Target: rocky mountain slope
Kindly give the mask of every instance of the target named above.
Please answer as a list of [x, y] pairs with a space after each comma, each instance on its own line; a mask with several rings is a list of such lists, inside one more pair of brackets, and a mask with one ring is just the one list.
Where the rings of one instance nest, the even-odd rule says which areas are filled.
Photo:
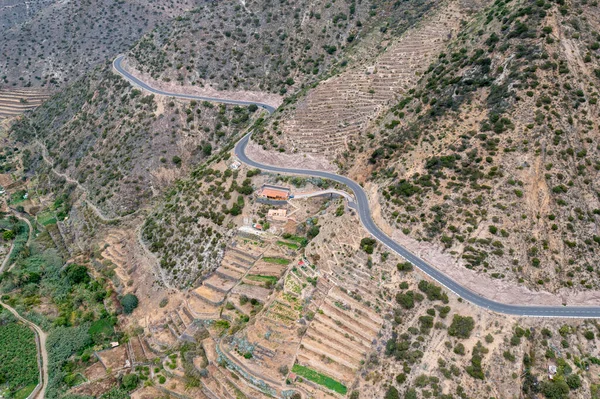
[[0, 28], [2, 32], [0, 43], [0, 87], [13, 87], [42, 86], [52, 89], [65, 86], [69, 82], [73, 82], [80, 76], [94, 67], [126, 50], [148, 31], [178, 15], [199, 5], [200, 1], [189, 0], [167, 1], [135, 1], [131, 2], [106, 0], [64, 1], [47, 0], [21, 3], [9, 1], [3, 2], [0, 8]]
[[369, 154], [359, 156], [372, 170], [371, 180], [381, 188], [379, 192], [385, 217], [392, 226], [409, 236], [441, 246], [457, 260], [460, 266], [488, 273], [493, 278], [523, 283], [533, 289], [556, 291], [563, 287], [570, 291], [597, 290], [598, 217], [600, 206], [598, 201], [597, 124], [599, 69], [597, 5], [585, 3], [513, 2], [497, 3], [483, 12], [466, 27], [456, 41], [440, 54], [415, 89], [407, 93], [370, 131], [374, 138], [366, 141]]
[[244, 130], [258, 113], [256, 107], [223, 106], [192, 101], [182, 101], [145, 94], [135, 88], [105, 65], [86, 76], [49, 100], [32, 114], [16, 123], [12, 129], [13, 137], [28, 145], [47, 163], [58, 176], [75, 183], [85, 192], [87, 199], [100, 208], [106, 217], [125, 215], [136, 211], [152, 197], [162, 192], [177, 178], [186, 174], [191, 167], [205, 160], [222, 145], [228, 143], [231, 137]]
[[[299, 98], [297, 103], [268, 126], [257, 140], [263, 147], [288, 153], [305, 152], [334, 164], [357, 179], [368, 181], [374, 196], [381, 204], [381, 224], [407, 243], [421, 241], [438, 248], [433, 252], [456, 263], [448, 270], [471, 269], [500, 280], [538, 290], [580, 292], [599, 289], [596, 270], [598, 237], [598, 170], [596, 158], [599, 54], [597, 7], [596, 2], [498, 2], [478, 8], [475, 3], [447, 2], [399, 39], [393, 40], [379, 57], [329, 79]], [[453, 27], [447, 33], [441, 26]], [[337, 118], [327, 118], [333, 112]]]
[[283, 95], [294, 93], [305, 84], [315, 82], [330, 73], [331, 67], [342, 68], [348, 63], [348, 55], [356, 45], [364, 49], [362, 43], [375, 31], [398, 31], [410, 26], [419, 16], [435, 2], [429, 1], [401, 6], [398, 2], [374, 0], [367, 1], [347, 0], [332, 2], [254, 0], [241, 3], [235, 2], [209, 3], [171, 24], [161, 27], [143, 38], [130, 52], [136, 68], [156, 79], [183, 85], [211, 86], [223, 90], [249, 90], [276, 93]]
[[[597, 2], [527, 0], [411, 2], [363, 0], [304, 2], [258, 0], [210, 2], [146, 33], [127, 55], [128, 66], [144, 78], [185, 91], [218, 90], [226, 98], [245, 92], [283, 99], [283, 106], [270, 117], [255, 107], [222, 106], [155, 96], [132, 87], [98, 54], [97, 67], [70, 82], [36, 111], [0, 124], [0, 158], [1, 208], [13, 216], [0, 215], [2, 253], [9, 251], [9, 272], [0, 276], [0, 292], [65, 346], [53, 346], [52, 396], [242, 398], [502, 398], [599, 398], [598, 323], [592, 320], [557, 320], [502, 316], [470, 304], [431, 281], [366, 234], [355, 212], [344, 199], [329, 195], [272, 202], [255, 193], [264, 184], [279, 185], [308, 195], [329, 186], [327, 181], [261, 172], [237, 163], [232, 150], [235, 139], [249, 129], [255, 132], [252, 152], [266, 162], [332, 169], [361, 181], [370, 198], [374, 219], [387, 233], [465, 285], [499, 301], [510, 302], [598, 303], [598, 259], [598, 85], [600, 81], [600, 20]], [[115, 2], [108, 7], [127, 11], [125, 30], [150, 17], [145, 6]], [[99, 53], [127, 45], [116, 40], [115, 47], [98, 45]]]

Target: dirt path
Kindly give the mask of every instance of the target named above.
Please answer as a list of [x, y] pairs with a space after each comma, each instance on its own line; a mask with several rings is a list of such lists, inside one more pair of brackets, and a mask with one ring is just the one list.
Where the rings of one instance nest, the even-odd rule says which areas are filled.
[[0, 305], [6, 308], [10, 312], [19, 320], [34, 330], [36, 337], [36, 345], [38, 349], [38, 363], [40, 366], [40, 377], [41, 387], [37, 393], [27, 398], [30, 399], [44, 399], [48, 381], [48, 354], [46, 348], [47, 335], [40, 327], [21, 316], [15, 309], [0, 301]]
[[23, 221], [28, 225], [29, 231], [28, 239], [26, 245], [30, 246], [33, 235], [33, 227], [29, 219], [23, 216], [18, 212], [15, 210], [11, 208], [11, 210], [14, 216], [19, 219]]
[[3, 273], [6, 267], [7, 266], [13, 250], [14, 250], [14, 240], [13, 243], [12, 242], [11, 247], [5, 258], [0, 266], [0, 274]]
[[[35, 145], [41, 148], [42, 152], [42, 157], [45, 162], [49, 165], [52, 172], [58, 176], [64, 178], [68, 182], [76, 185], [78, 189], [82, 190], [86, 197], [89, 195], [88, 189], [82, 185], [75, 179], [64, 173], [59, 172], [54, 168], [52, 160], [49, 158], [47, 150], [45, 146], [39, 141], [35, 141]], [[141, 210], [139, 209], [132, 213], [125, 216], [117, 217], [113, 218], [109, 218], [104, 215], [97, 206], [87, 199], [88, 198], [84, 198], [85, 203], [89, 206], [99, 219], [106, 223], [114, 223], [119, 221], [133, 216], [137, 214]]]
[[[21, 215], [16, 211], [14, 209], [10, 208], [15, 217], [23, 221], [28, 224], [29, 230], [28, 239], [26, 244], [28, 247], [31, 243], [33, 232], [33, 228], [29, 220]], [[9, 262], [12, 253], [14, 249], [14, 240], [8, 253], [0, 266], [0, 274], [3, 273], [7, 266], [9, 266]]]

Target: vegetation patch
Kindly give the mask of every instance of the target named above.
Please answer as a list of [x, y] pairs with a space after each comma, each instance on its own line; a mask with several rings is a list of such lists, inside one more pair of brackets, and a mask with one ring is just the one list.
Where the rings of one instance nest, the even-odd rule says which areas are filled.
[[269, 282], [273, 284], [277, 282], [278, 280], [279, 279], [275, 276], [259, 275], [249, 275], [245, 278], [252, 281], [265, 282]]
[[339, 382], [327, 376], [309, 368], [298, 364], [295, 364], [292, 369], [293, 372], [311, 381], [326, 387], [330, 389], [343, 395], [347, 394], [347, 387]]
[[288, 265], [290, 262], [290, 260], [284, 258], [276, 257], [263, 257], [263, 260], [268, 263], [271, 263], [283, 265]]
[[277, 241], [277, 244], [281, 246], [284, 246], [290, 249], [295, 250], [297, 250], [301, 247], [297, 244], [292, 242], [281, 241]]
[[0, 306], [0, 384], [7, 384], [8, 390], [8, 397], [27, 397], [38, 383], [37, 349], [36, 348], [34, 332], [24, 325], [17, 323], [15, 318]]

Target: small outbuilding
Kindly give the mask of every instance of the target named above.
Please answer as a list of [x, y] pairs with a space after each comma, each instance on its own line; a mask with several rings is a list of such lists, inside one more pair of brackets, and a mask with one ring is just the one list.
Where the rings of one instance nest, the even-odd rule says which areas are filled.
[[287, 219], [287, 210], [285, 209], [269, 209], [267, 215], [267, 219], [277, 221], [286, 221]]

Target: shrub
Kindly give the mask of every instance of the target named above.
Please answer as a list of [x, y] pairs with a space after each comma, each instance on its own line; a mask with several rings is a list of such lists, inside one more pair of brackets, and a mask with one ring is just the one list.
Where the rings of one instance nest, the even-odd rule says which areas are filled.
[[15, 238], [16, 235], [14, 231], [10, 230], [8, 230], [3, 232], [3, 238], [5, 241], [9, 241]]
[[90, 282], [90, 278], [87, 272], [87, 267], [80, 265], [72, 264], [67, 267], [65, 271], [66, 276], [71, 284], [78, 284], [82, 283], [86, 284]]
[[384, 399], [400, 399], [399, 393], [397, 389], [392, 385], [391, 384], [385, 394]]
[[396, 296], [396, 301], [405, 309], [410, 309], [414, 307], [414, 294], [412, 291], [408, 291], [405, 293], [398, 293]]
[[569, 390], [569, 386], [565, 381], [560, 378], [555, 378], [554, 380], [550, 380], [546, 381], [542, 384], [541, 390], [545, 397], [549, 399], [563, 399], [568, 397]]
[[570, 375], [566, 377], [566, 382], [569, 387], [571, 390], [575, 390], [581, 387], [581, 380], [578, 374], [570, 374]]
[[360, 245], [363, 250], [368, 254], [372, 254], [377, 243], [378, 242], [374, 239], [369, 237], [366, 237], [361, 240]]
[[320, 226], [316, 225], [314, 225], [309, 229], [307, 233], [307, 237], [310, 239], [314, 238], [319, 234], [320, 230]]
[[131, 314], [138, 305], [139, 303], [138, 299], [135, 295], [130, 293], [131, 294], [126, 294], [121, 300], [120, 302], [122, 307], [125, 314]]
[[396, 376], [396, 381], [399, 385], [403, 384], [406, 380], [407, 378], [406, 374], [402, 373]]
[[461, 343], [459, 343], [454, 347], [453, 352], [456, 354], [460, 355], [464, 355], [465, 353], [465, 348], [463, 344]]
[[402, 272], [406, 272], [414, 270], [413, 269], [413, 265], [409, 262], [405, 262], [401, 263], [398, 263], [397, 266], [398, 271]]
[[448, 330], [449, 335], [465, 339], [470, 337], [470, 334], [474, 327], [474, 321], [472, 317], [468, 316], [462, 316], [455, 314], [453, 320]]
[[442, 288], [432, 283], [428, 283], [426, 280], [421, 280], [418, 285], [420, 291], [424, 292], [427, 296], [430, 301], [440, 300], [444, 303], [448, 303], [448, 298], [446, 294], [442, 292]]
[[415, 389], [413, 388], [412, 388], [408, 390], [407, 391], [404, 398], [407, 399], [417, 399], [417, 393]]
[[481, 362], [482, 362], [482, 355], [488, 352], [487, 348], [483, 347], [484, 346], [479, 341], [474, 348], [472, 352], [471, 365], [466, 368], [467, 373], [474, 378], [482, 380], [486, 379], [484, 375]]
[[139, 379], [138, 374], [132, 373], [124, 376], [123, 375], [122, 382], [122, 387], [126, 390], [131, 391], [138, 387]]

